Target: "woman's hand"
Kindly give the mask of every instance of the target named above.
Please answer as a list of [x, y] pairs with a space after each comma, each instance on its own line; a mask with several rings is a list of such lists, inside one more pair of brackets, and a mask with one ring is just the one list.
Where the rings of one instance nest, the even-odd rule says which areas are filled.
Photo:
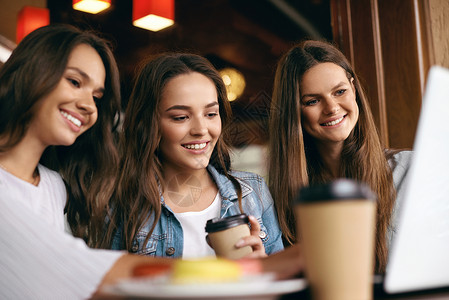
[[264, 259], [260, 260], [262, 265], [262, 269], [264, 272], [273, 273], [276, 275], [276, 279], [281, 280], [301, 276], [305, 268], [304, 258], [301, 246], [300, 244], [295, 244], [284, 250], [271, 255]]
[[260, 224], [254, 216], [249, 216], [249, 219], [251, 227], [250, 232], [250, 236], [245, 237], [239, 240], [235, 245], [235, 247], [240, 248], [246, 246], [252, 246], [253, 252], [244, 258], [259, 258], [266, 257], [265, 249], [261, 239], [259, 236], [260, 230]]

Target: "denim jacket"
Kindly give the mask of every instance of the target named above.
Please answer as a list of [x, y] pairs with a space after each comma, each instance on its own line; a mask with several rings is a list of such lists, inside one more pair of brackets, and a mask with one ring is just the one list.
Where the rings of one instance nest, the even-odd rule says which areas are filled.
[[[259, 222], [261, 229], [259, 236], [262, 240], [267, 254], [271, 254], [280, 251], [283, 247], [281, 231], [279, 227], [272, 197], [263, 178], [256, 174], [245, 172], [231, 172], [231, 175], [235, 177], [240, 183], [242, 190], [242, 204], [244, 213], [255, 216]], [[142, 227], [133, 243], [132, 252], [137, 254], [162, 257], [182, 258], [184, 241], [183, 240], [183, 230], [180, 223], [173, 212], [166, 204], [162, 196], [161, 201], [162, 208], [160, 218], [151, 236], [146, 245], [143, 244], [145, 239], [149, 232], [154, 221], [153, 215], [146, 224]], [[213, 166], [209, 165], [208, 170], [218, 187], [219, 193], [221, 197], [221, 209], [220, 216], [225, 217], [238, 214], [240, 213], [237, 194], [232, 182], [224, 175], [219, 173]], [[119, 229], [114, 238], [112, 249], [120, 250], [121, 230]]]

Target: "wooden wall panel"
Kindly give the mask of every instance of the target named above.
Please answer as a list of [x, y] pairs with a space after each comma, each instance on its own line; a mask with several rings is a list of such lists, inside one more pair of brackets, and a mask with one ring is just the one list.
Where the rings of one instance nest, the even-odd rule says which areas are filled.
[[422, 85], [420, 71], [417, 34], [415, 9], [413, 1], [393, 0], [378, 0], [379, 21], [381, 37], [382, 59], [384, 74], [386, 105], [389, 135], [389, 142], [392, 148], [403, 148], [412, 147], [415, 135], [421, 105], [422, 93]]
[[356, 70], [360, 76], [369, 96], [375, 120], [385, 146], [395, 148], [411, 148], [413, 144], [421, 106], [425, 78], [432, 60], [432, 51], [429, 40], [428, 19], [426, 11], [428, 0], [331, 0], [331, 12], [332, 16], [334, 40], [352, 61]]
[[449, 68], [449, 7], [449, 1], [445, 0], [429, 0], [429, 4], [428, 11], [430, 20], [431, 28], [431, 34], [433, 39], [434, 59], [433, 63], [440, 65], [444, 67]]
[[360, 1], [356, 0], [351, 2], [351, 17], [353, 26], [352, 33], [354, 52], [354, 66], [356, 71], [360, 76], [361, 82], [366, 90], [374, 116], [375, 121], [378, 127], [383, 141], [387, 148], [389, 145], [388, 135], [389, 136], [386, 114], [383, 74], [382, 55], [380, 45], [380, 36], [377, 16], [376, 1], [364, 0]]

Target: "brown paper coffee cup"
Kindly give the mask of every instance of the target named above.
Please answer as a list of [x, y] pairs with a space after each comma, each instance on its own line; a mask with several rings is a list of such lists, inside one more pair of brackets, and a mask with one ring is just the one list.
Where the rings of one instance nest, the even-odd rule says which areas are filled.
[[296, 211], [299, 240], [303, 248], [306, 269], [305, 271], [311, 290], [313, 298], [317, 300], [359, 300], [372, 299], [372, 282], [374, 267], [374, 247], [376, 203], [374, 194], [365, 186], [350, 180], [338, 180], [329, 184], [301, 189], [296, 200]]
[[240, 215], [233, 216], [226, 218], [209, 220], [206, 225], [206, 232], [208, 232], [210, 243], [215, 252], [218, 257], [222, 257], [230, 259], [239, 259], [249, 254], [253, 251], [251, 247], [247, 246], [240, 248], [236, 248], [235, 245], [241, 238], [250, 235], [250, 230], [248, 225], [249, 219], [244, 213]]

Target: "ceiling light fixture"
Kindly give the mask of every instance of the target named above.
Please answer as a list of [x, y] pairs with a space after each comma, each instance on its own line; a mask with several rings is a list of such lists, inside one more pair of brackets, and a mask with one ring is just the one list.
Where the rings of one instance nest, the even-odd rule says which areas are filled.
[[30, 6], [25, 6], [19, 11], [18, 15], [16, 31], [16, 43], [18, 43], [28, 34], [38, 28], [48, 25], [50, 22], [49, 10], [46, 8], [42, 8]]
[[111, 0], [73, 0], [72, 5], [73, 9], [89, 13], [96, 14], [110, 7], [111, 3]]
[[243, 74], [237, 70], [233, 68], [225, 68], [219, 71], [219, 72], [221, 76], [226, 87], [228, 99], [229, 101], [233, 101], [237, 99], [237, 98], [241, 96], [245, 88], [246, 84]]
[[133, 24], [134, 26], [153, 31], [158, 31], [170, 26], [174, 24], [174, 0], [133, 0]]

